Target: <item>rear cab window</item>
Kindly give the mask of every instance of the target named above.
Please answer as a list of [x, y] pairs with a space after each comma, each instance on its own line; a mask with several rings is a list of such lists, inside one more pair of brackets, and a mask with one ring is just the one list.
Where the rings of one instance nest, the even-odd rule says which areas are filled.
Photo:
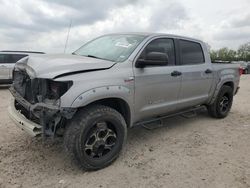
[[205, 60], [203, 51], [200, 43], [186, 40], [179, 40], [179, 44], [181, 60], [181, 65], [190, 65], [201, 64], [205, 63]]

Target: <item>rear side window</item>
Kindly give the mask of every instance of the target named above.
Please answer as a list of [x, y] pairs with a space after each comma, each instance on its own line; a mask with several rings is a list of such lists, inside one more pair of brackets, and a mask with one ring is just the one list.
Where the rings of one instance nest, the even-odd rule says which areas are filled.
[[200, 44], [195, 42], [183, 40], [180, 40], [180, 45], [181, 63], [183, 65], [188, 65], [197, 64], [201, 64], [205, 62], [204, 56], [202, 48]]
[[164, 53], [168, 56], [169, 60], [168, 66], [169, 65], [175, 65], [175, 52], [174, 43], [173, 39], [163, 38], [159, 38], [161, 39], [156, 39], [150, 42], [145, 48], [140, 56], [140, 58], [145, 59], [145, 57], [148, 53], [153, 52], [159, 52]]
[[10, 57], [9, 63], [15, 63], [21, 59], [29, 55], [23, 54], [11, 54]]

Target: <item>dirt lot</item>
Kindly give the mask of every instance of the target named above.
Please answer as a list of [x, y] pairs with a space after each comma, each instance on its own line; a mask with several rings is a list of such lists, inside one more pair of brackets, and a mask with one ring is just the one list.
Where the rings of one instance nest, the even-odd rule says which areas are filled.
[[242, 76], [240, 84], [241, 88], [235, 99], [231, 113], [226, 119], [218, 120], [210, 118], [206, 112], [199, 113], [196, 117], [191, 118], [177, 117], [169, 119], [165, 121], [165, 126], [150, 131], [139, 127], [129, 130], [127, 144], [122, 154], [114, 164], [102, 170], [94, 172], [86, 172], [82, 171], [67, 158], [64, 152], [61, 140], [56, 140], [43, 143], [42, 138], [32, 138], [15, 126], [11, 121], [7, 114], [7, 107], [11, 96], [6, 88], [0, 88], [0, 188], [9, 187], [183, 187], [187, 188], [202, 187], [220, 188], [227, 187], [250, 187], [250, 76]]

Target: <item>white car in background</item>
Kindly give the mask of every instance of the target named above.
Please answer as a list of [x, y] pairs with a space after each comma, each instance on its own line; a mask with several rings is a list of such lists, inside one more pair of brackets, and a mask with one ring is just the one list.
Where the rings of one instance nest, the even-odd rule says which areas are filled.
[[16, 62], [25, 57], [34, 54], [44, 54], [44, 52], [25, 51], [24, 51], [0, 51], [0, 84], [8, 84], [12, 83], [12, 71]]

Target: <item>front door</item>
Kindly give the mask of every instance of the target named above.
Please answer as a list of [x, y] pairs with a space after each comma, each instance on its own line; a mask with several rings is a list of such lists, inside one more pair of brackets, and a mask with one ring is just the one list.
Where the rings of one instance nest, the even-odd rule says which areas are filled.
[[174, 43], [174, 39], [164, 38], [157, 38], [148, 43], [148, 44], [143, 50], [138, 59], [143, 59], [148, 53], [152, 52], [156, 52], [165, 53], [168, 57], [168, 64], [164, 66], [156, 66], [158, 65], [151, 66], [147, 66], [143, 68], [138, 68], [134, 67], [135, 83], [135, 105], [136, 121], [146, 120], [144, 119], [156, 116], [166, 114], [175, 110], [176, 108], [175, 104], [178, 102], [178, 97], [180, 89], [181, 76], [172, 73], [177, 72], [178, 67], [175, 64], [176, 60]]

